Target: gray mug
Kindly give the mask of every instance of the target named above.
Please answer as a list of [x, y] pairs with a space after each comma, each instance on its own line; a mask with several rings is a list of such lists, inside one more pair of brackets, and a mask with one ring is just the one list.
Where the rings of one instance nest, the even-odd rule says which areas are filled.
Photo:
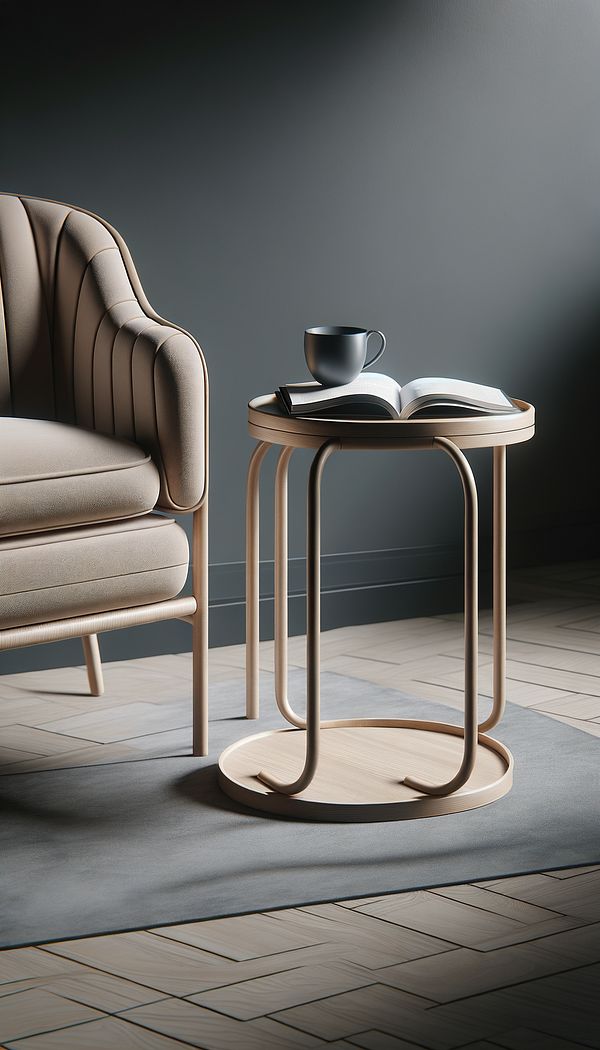
[[[334, 386], [347, 384], [356, 379], [362, 370], [368, 368], [381, 358], [386, 346], [386, 339], [382, 332], [351, 326], [319, 326], [304, 330], [304, 347], [306, 362], [309, 370], [315, 379], [324, 386]], [[373, 333], [381, 338], [381, 347], [371, 360], [366, 361], [368, 340]]]

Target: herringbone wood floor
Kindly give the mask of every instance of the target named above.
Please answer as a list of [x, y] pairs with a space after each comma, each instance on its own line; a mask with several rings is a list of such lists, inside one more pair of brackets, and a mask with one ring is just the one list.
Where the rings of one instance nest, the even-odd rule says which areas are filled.
[[[204, 1047], [213, 1050], [270, 1050], [321, 1047], [374, 1050], [469, 1049], [562, 1050], [572, 1047], [600, 1047], [600, 865], [465, 885], [265, 913], [0, 952], [0, 1038], [3, 1046], [42, 1050]], [[189, 658], [183, 654], [108, 666], [106, 696], [87, 697], [82, 668], [5, 677], [0, 681], [1, 769], [4, 773], [134, 759], [189, 750]], [[508, 699], [600, 736], [600, 561], [521, 572], [513, 582], [509, 632]], [[324, 667], [461, 707], [461, 618], [449, 616], [331, 631], [323, 639]], [[243, 675], [244, 649], [235, 647], [212, 651], [212, 681]], [[482, 694], [490, 695], [490, 620], [482, 616]], [[293, 639], [290, 648], [291, 663], [303, 662], [303, 640]], [[265, 667], [270, 667], [272, 644], [263, 644]]]

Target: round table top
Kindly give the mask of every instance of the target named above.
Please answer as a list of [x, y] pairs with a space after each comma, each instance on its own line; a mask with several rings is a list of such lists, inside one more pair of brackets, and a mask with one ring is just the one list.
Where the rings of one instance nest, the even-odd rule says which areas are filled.
[[435, 438], [447, 437], [461, 449], [499, 446], [523, 442], [533, 437], [535, 430], [535, 411], [533, 405], [512, 397], [515, 413], [491, 415], [487, 414], [447, 418], [415, 418], [407, 420], [375, 419], [330, 419], [319, 417], [291, 417], [282, 410], [274, 393], [253, 398], [248, 404], [249, 432], [260, 441], [285, 446], [315, 448], [332, 439], [340, 440], [340, 448], [372, 448], [419, 449], [432, 448]]

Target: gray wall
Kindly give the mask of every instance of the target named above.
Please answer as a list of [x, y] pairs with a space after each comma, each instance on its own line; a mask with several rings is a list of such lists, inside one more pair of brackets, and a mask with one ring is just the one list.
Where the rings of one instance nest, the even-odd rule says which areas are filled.
[[[241, 628], [244, 475], [251, 444], [246, 432], [246, 400], [280, 382], [303, 378], [302, 333], [305, 325], [328, 321], [382, 328], [389, 338], [384, 367], [402, 382], [422, 374], [469, 376], [535, 402], [540, 426], [535, 442], [509, 455], [511, 556], [515, 563], [587, 556], [596, 549], [596, 472], [590, 462], [596, 442], [600, 265], [600, 10], [597, 0], [419, 0], [413, 3], [184, 4], [98, 5], [92, 25], [53, 5], [1, 5], [3, 46], [0, 186], [5, 189], [79, 203], [107, 217], [126, 237], [153, 306], [195, 333], [205, 350], [211, 381], [211, 580], [214, 643], [239, 640]], [[430, 453], [400, 458], [390, 454], [341, 456], [327, 467], [324, 552], [379, 552], [359, 559], [325, 559], [327, 624], [450, 607], [459, 601], [460, 491], [449, 462]], [[107, 637], [106, 655], [189, 647], [185, 624]], [[4, 656], [5, 670], [73, 659], [73, 647], [59, 646]], [[301, 454], [293, 471], [292, 554], [303, 555], [303, 515], [299, 489], [307, 463]], [[489, 531], [489, 458], [472, 456], [481, 483], [484, 532]], [[271, 556], [266, 522], [264, 558]]]

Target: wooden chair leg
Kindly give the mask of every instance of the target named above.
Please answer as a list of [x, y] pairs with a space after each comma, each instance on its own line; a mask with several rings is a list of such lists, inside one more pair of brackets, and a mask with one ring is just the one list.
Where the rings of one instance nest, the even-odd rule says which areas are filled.
[[260, 652], [260, 584], [259, 537], [260, 477], [262, 462], [271, 445], [261, 441], [253, 450], [248, 467], [246, 497], [246, 719], [258, 719], [260, 702], [260, 668], [259, 664]]
[[82, 637], [83, 648], [87, 671], [89, 686], [91, 694], [95, 696], [101, 696], [104, 692], [104, 687], [101, 658], [98, 640], [96, 633]]
[[193, 756], [204, 756], [208, 755], [208, 502], [206, 498], [203, 504], [193, 515], [192, 553], [192, 586], [198, 607], [192, 618], [193, 703]]

